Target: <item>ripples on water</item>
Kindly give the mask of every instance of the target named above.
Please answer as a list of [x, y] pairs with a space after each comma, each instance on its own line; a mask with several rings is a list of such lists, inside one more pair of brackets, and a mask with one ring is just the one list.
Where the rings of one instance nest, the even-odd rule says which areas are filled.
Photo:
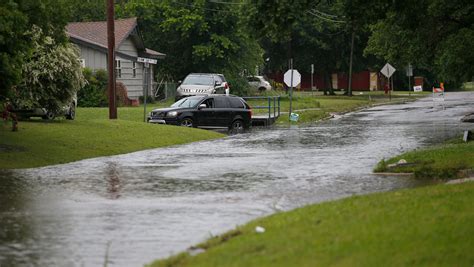
[[306, 204], [358, 194], [415, 186], [417, 182], [405, 177], [381, 177], [371, 174], [371, 170], [379, 160], [419, 147], [435, 143], [459, 134], [464, 128], [458, 120], [472, 105], [448, 100], [444, 108], [424, 100], [405, 105], [383, 106], [343, 116], [342, 118], [307, 127], [274, 128], [266, 130], [255, 129], [250, 133], [217, 140], [161, 149], [150, 150], [118, 156], [86, 160], [74, 163], [29, 170], [0, 171], [0, 266], [22, 265], [29, 266], [104, 266], [104, 259], [107, 252], [110, 266], [139, 266], [158, 257], [164, 257], [184, 249], [210, 236], [232, 228], [251, 219], [280, 210], [287, 210]]

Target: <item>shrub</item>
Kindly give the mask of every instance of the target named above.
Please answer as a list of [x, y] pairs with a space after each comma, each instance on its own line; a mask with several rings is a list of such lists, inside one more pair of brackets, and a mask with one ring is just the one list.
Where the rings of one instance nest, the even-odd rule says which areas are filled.
[[104, 70], [98, 70], [94, 72], [89, 68], [83, 68], [83, 74], [87, 81], [87, 85], [81, 89], [78, 93], [78, 106], [85, 107], [104, 107], [108, 105], [108, 101], [106, 92], [107, 88], [107, 72]]
[[74, 45], [68, 43], [64, 44], [57, 44], [52, 37], [45, 35], [39, 27], [33, 26], [31, 31], [26, 33], [33, 45], [33, 53], [27, 58], [22, 67], [22, 82], [15, 88], [15, 94], [14, 105], [20, 109], [27, 109], [39, 107], [43, 107], [50, 111], [56, 112], [61, 110], [65, 106], [70, 104], [72, 99], [80, 89], [84, 86], [85, 82], [78, 59], [80, 53], [79, 48]]
[[245, 77], [235, 76], [236, 77], [232, 76], [231, 77], [227, 77], [227, 79], [230, 85], [230, 93], [234, 95], [242, 96], [246, 96], [250, 94], [250, 87]]

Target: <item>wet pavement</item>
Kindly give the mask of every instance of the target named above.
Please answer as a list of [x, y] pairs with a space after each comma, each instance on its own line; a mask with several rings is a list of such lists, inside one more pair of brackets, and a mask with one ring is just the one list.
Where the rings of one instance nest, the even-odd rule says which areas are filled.
[[410, 150], [439, 142], [458, 135], [465, 129], [474, 129], [473, 124], [462, 124], [459, 119], [465, 114], [474, 110], [474, 93], [448, 93], [444, 104], [434, 103], [428, 98], [409, 104], [381, 106], [350, 114], [312, 126], [268, 129], [255, 129], [250, 133], [220, 139], [161, 149], [155, 149], [123, 155], [86, 160], [68, 164], [26, 170], [0, 171], [0, 266], [103, 266], [107, 260], [109, 266], [141, 266], [157, 258], [165, 257], [257, 217], [281, 210], [287, 210], [307, 204], [359, 194], [417, 186], [421, 183], [407, 177], [391, 177], [374, 175], [370, 172], [379, 160]]

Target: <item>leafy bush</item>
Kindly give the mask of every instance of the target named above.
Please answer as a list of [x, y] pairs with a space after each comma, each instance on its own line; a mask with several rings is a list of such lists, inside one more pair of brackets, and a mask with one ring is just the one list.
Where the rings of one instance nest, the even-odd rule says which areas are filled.
[[89, 68], [83, 68], [83, 74], [87, 82], [86, 86], [81, 89], [78, 93], [78, 106], [85, 107], [104, 107], [108, 105], [108, 101], [106, 92], [107, 88], [107, 80], [108, 82], [107, 72], [104, 70], [98, 70], [94, 72]]
[[16, 88], [14, 103], [17, 108], [28, 108], [43, 107], [54, 112], [61, 110], [64, 106], [68, 105], [76, 94], [78, 90], [84, 86], [85, 82], [78, 59], [79, 57], [79, 49], [74, 45], [68, 43], [64, 44], [56, 44], [52, 37], [44, 35], [40, 27], [33, 26], [31, 31], [26, 34], [30, 37], [33, 45], [33, 52], [24, 63], [22, 67], [22, 81]]
[[229, 76], [231, 77], [226, 77], [230, 85], [230, 93], [234, 95], [242, 96], [246, 96], [250, 95], [250, 89], [251, 89], [246, 79], [246, 78], [238, 76]]

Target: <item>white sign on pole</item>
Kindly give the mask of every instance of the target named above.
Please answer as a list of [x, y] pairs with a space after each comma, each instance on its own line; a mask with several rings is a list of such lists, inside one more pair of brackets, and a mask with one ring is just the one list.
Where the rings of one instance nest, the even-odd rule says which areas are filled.
[[[288, 70], [284, 75], [284, 81], [287, 86], [292, 87], [296, 87], [300, 84], [301, 80], [301, 75], [297, 70], [293, 69], [294, 70]], [[292, 74], [293, 72], [293, 76]]]
[[386, 65], [382, 68], [380, 72], [386, 77], [389, 78], [393, 75], [396, 70], [395, 68], [388, 63], [386, 63]]
[[156, 59], [146, 58], [138, 57], [137, 60], [137, 62], [146, 63], [153, 64], [157, 64], [157, 60]]
[[413, 76], [413, 66], [410, 64], [409, 63], [406, 69], [406, 76], [410, 77]]
[[415, 93], [416, 92], [422, 92], [423, 90], [421, 85], [417, 85], [419, 86], [414, 86], [413, 88]]

